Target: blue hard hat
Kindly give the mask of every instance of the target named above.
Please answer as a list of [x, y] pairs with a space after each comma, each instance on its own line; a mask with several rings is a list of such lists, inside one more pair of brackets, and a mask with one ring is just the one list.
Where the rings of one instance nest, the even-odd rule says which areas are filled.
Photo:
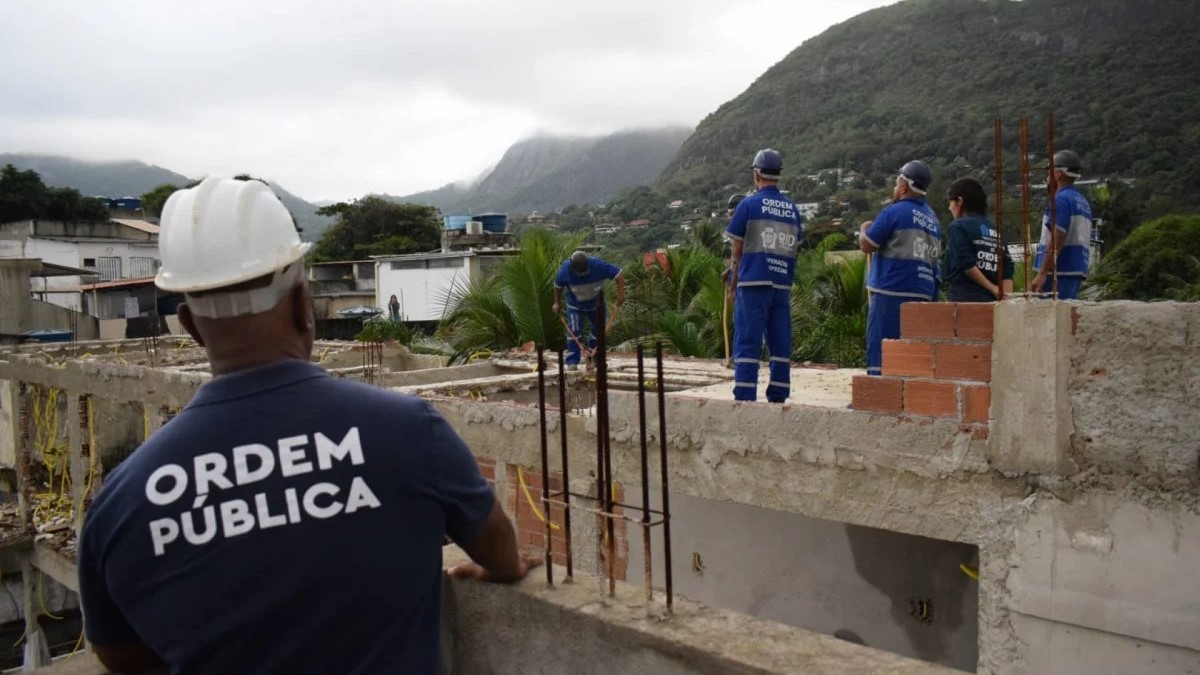
[[900, 176], [906, 180], [910, 186], [923, 193], [927, 190], [932, 182], [932, 173], [927, 164], [919, 160], [912, 160], [903, 165], [899, 172]]
[[755, 156], [752, 166], [753, 169], [758, 170], [763, 177], [769, 179], [777, 179], [782, 171], [783, 165], [782, 156], [778, 151], [767, 148], [759, 151]]

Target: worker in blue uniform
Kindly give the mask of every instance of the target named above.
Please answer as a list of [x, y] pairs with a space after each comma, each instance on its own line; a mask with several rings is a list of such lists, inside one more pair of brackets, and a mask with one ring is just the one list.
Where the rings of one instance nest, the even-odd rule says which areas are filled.
[[977, 180], [968, 177], [958, 179], [952, 183], [946, 194], [949, 209], [954, 218], [948, 228], [948, 238], [943, 267], [948, 286], [948, 294], [950, 302], [993, 302], [1011, 294], [1014, 269], [1013, 261], [1004, 247], [998, 229], [987, 217], [987, 197], [984, 188]]
[[597, 321], [603, 322], [605, 318], [596, 316], [597, 302], [607, 280], [615, 280], [617, 289], [617, 307], [625, 302], [625, 281], [620, 268], [597, 257], [588, 255], [582, 251], [576, 251], [561, 264], [554, 281], [554, 298], [553, 311], [557, 316], [563, 308], [563, 292], [566, 291], [566, 319], [569, 330], [567, 337], [567, 352], [565, 362], [568, 369], [577, 370], [581, 355], [579, 341], [583, 340], [585, 322], [588, 327], [587, 348], [590, 352], [595, 349]]
[[940, 226], [938, 217], [926, 202], [924, 196], [932, 181], [932, 171], [923, 161], [913, 160], [903, 165], [895, 181], [892, 202], [879, 213], [874, 220], [863, 223], [859, 235], [860, 250], [869, 255], [875, 254], [866, 285], [871, 294], [868, 312], [867, 339], [867, 375], [880, 375], [882, 366], [882, 341], [900, 337], [900, 306], [909, 301], [936, 301], [941, 272], [939, 264]]
[[790, 394], [791, 321], [790, 301], [797, 249], [803, 238], [803, 219], [793, 202], [781, 193], [777, 185], [782, 171], [782, 156], [772, 148], [757, 152], [752, 164], [753, 178], [757, 191], [737, 204], [726, 231], [733, 244], [731, 287], [735, 289], [734, 318], [734, 399], [741, 401], [754, 401], [757, 397], [758, 372], [764, 336], [768, 347], [770, 378], [765, 392], [768, 402], [783, 403]]
[[[1033, 293], [1047, 292], [1053, 294], [1056, 289], [1058, 299], [1077, 299], [1080, 287], [1088, 272], [1090, 260], [1090, 244], [1093, 220], [1090, 204], [1074, 185], [1080, 176], [1082, 162], [1078, 154], [1070, 150], [1057, 151], [1048, 170], [1054, 180], [1049, 184], [1057, 189], [1053, 196], [1055, 207], [1053, 227], [1050, 221], [1049, 204], [1044, 214], [1042, 231], [1033, 266], [1039, 271], [1029, 287]], [[1057, 252], [1057, 256], [1046, 254], [1050, 248]], [[1057, 270], [1057, 289], [1053, 279]]]

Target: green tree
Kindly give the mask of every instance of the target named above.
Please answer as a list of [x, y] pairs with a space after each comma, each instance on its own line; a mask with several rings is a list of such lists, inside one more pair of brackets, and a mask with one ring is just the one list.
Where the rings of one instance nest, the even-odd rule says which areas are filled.
[[333, 260], [359, 259], [374, 255], [404, 254], [436, 250], [440, 245], [440, 225], [436, 208], [428, 206], [392, 203], [375, 195], [351, 202], [342, 202], [324, 207], [317, 211], [317, 215], [336, 216], [337, 222], [324, 233], [314, 250], [314, 260], [328, 261]]
[[[583, 234], [567, 235], [531, 228], [522, 237], [518, 255], [505, 258], [493, 276], [484, 280], [475, 280], [451, 288], [443, 300], [448, 310], [437, 331], [437, 342], [453, 363], [463, 361], [478, 351], [509, 349], [531, 341], [543, 344], [550, 350], [565, 349], [565, 334], [560, 319], [553, 314], [553, 279], [561, 263], [582, 244]], [[432, 341], [423, 341], [428, 348]]]
[[149, 217], [160, 217], [164, 205], [167, 199], [176, 191], [181, 188], [173, 184], [168, 183], [164, 183], [143, 194], [140, 198], [145, 215]]
[[108, 216], [107, 206], [102, 200], [84, 197], [74, 188], [49, 188], [44, 185], [38, 173], [32, 170], [20, 171], [9, 163], [0, 172], [0, 223], [32, 219], [43, 219], [94, 222], [106, 220]]
[[1102, 260], [1084, 286], [1081, 295], [1090, 300], [1128, 299], [1143, 300], [1173, 299], [1183, 301], [1200, 301], [1200, 215], [1168, 215], [1142, 224]]
[[38, 174], [32, 170], [21, 171], [11, 164], [7, 164], [0, 172], [0, 223], [31, 219], [41, 217], [45, 209], [47, 198], [47, 191]]

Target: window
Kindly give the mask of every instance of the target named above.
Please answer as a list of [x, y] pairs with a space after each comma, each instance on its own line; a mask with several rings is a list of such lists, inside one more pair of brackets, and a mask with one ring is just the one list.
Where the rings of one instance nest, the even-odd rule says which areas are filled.
[[440, 258], [430, 259], [428, 262], [428, 269], [463, 268], [463, 258], [457, 257], [453, 257], [449, 258]]
[[120, 257], [100, 257], [96, 259], [97, 264], [96, 267], [100, 281], [117, 280], [122, 278], [122, 266]]
[[130, 275], [134, 278], [139, 278], [153, 276], [157, 270], [154, 259], [150, 257], [130, 257]]
[[96, 265], [96, 258], [83, 258], [82, 263], [82, 267], [90, 269], [95, 269]]

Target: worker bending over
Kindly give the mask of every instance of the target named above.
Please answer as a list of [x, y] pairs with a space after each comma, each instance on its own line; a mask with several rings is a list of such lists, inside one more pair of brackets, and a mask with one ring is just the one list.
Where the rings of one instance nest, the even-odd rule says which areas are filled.
[[576, 251], [561, 264], [554, 281], [554, 298], [553, 311], [557, 316], [563, 308], [563, 291], [566, 290], [567, 352], [565, 362], [569, 370], [577, 370], [581, 355], [580, 343], [584, 340], [583, 333], [585, 322], [588, 327], [586, 348], [590, 355], [596, 348], [597, 321], [602, 325], [606, 318], [597, 314], [597, 299], [601, 296], [606, 280], [613, 279], [617, 283], [617, 308], [625, 301], [625, 281], [620, 268], [594, 256], [589, 256], [582, 251]]

